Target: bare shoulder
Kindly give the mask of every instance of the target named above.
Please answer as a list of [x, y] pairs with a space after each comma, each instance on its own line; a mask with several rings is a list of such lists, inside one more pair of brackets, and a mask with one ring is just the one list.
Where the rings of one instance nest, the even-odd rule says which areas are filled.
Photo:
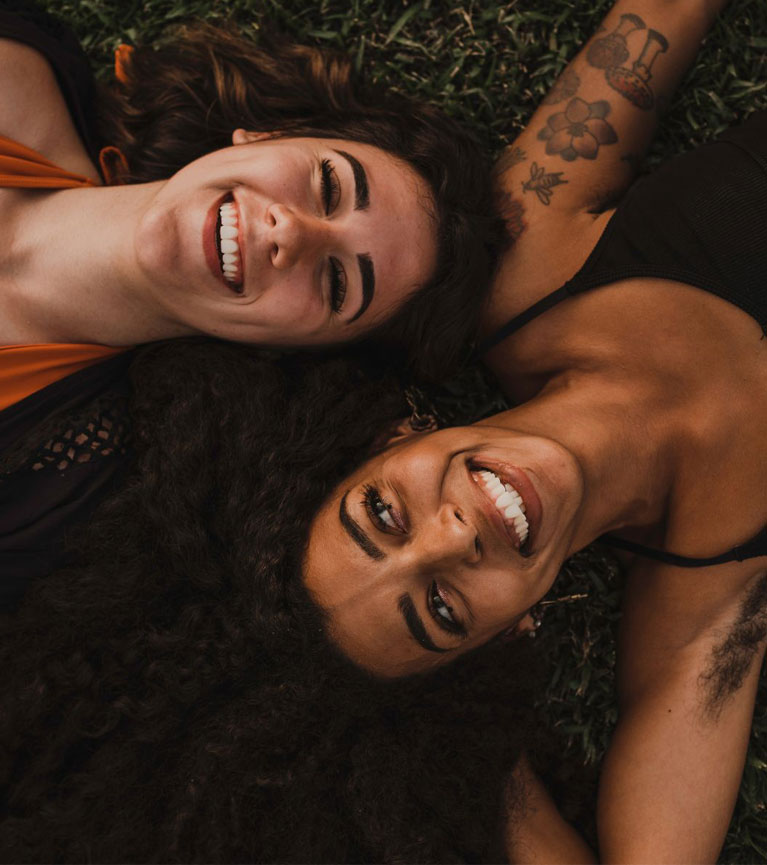
[[98, 175], [77, 133], [52, 67], [41, 53], [28, 45], [9, 39], [0, 39], [0, 134], [39, 152], [62, 167], [98, 179]]

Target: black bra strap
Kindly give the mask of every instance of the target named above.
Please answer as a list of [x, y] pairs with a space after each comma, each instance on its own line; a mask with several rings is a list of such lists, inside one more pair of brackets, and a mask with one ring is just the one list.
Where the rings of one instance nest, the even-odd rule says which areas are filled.
[[480, 356], [484, 354], [499, 343], [531, 321], [570, 296], [574, 293], [571, 287], [571, 281], [569, 281], [535, 303], [522, 313], [509, 321], [479, 345], [477, 351]]
[[705, 558], [699, 558], [683, 556], [655, 549], [627, 540], [608, 535], [602, 536], [599, 541], [611, 547], [620, 549], [668, 564], [679, 567], [701, 567], [721, 564], [736, 561], [740, 562], [748, 559], [767, 555], [767, 526], [745, 543], [717, 556]]

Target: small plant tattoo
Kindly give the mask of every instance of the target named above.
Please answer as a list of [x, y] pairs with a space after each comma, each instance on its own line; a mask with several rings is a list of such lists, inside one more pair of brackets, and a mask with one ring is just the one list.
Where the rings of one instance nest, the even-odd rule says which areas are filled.
[[550, 202], [555, 187], [562, 184], [567, 184], [567, 180], [562, 179], [563, 172], [554, 172], [546, 173], [544, 167], [533, 162], [531, 167], [530, 178], [522, 184], [524, 192], [534, 191], [541, 203], [548, 206]]
[[527, 157], [525, 151], [519, 146], [505, 147], [495, 166], [495, 174], [499, 176], [514, 166], [524, 161]]
[[600, 145], [615, 143], [618, 139], [614, 129], [605, 119], [610, 109], [609, 103], [603, 100], [589, 103], [578, 97], [574, 97], [568, 104], [565, 110], [555, 113], [548, 118], [546, 126], [538, 132], [538, 139], [546, 142], [545, 152], [549, 155], [559, 155], [567, 161], [572, 161], [579, 157], [592, 160], [596, 158]]
[[567, 68], [563, 72], [555, 82], [551, 89], [542, 101], [542, 104], [556, 104], [574, 96], [580, 85], [580, 78], [574, 70]]

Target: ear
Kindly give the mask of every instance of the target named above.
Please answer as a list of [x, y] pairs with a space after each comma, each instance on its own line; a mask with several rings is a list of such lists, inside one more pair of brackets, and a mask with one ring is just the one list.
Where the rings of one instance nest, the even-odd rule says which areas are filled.
[[232, 137], [232, 141], [233, 145], [237, 145], [257, 142], [270, 139], [275, 136], [273, 132], [267, 132], [263, 131], [259, 132], [253, 131], [247, 131], [241, 127], [234, 130]]
[[505, 642], [509, 642], [524, 636], [534, 637], [540, 624], [540, 620], [536, 619], [532, 610], [524, 614], [516, 623], [505, 630], [501, 635], [500, 639]]
[[372, 449], [376, 452], [387, 449], [393, 446], [401, 443], [413, 437], [423, 435], [431, 430], [414, 430], [411, 425], [409, 416], [394, 421], [375, 439]]

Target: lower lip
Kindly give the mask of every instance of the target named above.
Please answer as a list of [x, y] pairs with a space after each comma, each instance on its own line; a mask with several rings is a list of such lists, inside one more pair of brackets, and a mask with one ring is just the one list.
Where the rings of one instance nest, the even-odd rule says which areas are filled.
[[203, 249], [206, 262], [211, 272], [218, 282], [226, 287], [228, 292], [232, 292], [231, 286], [224, 278], [221, 268], [215, 240], [215, 231], [221, 205], [226, 201], [228, 196], [224, 195], [211, 207], [204, 221], [202, 241]]
[[477, 457], [472, 460], [471, 470], [475, 471], [480, 467], [485, 468], [494, 473], [503, 483], [507, 483], [514, 487], [522, 498], [525, 505], [525, 513], [528, 523], [528, 538], [526, 539], [524, 555], [532, 555], [536, 541], [541, 520], [542, 510], [541, 501], [533, 484], [520, 468], [493, 460]]

